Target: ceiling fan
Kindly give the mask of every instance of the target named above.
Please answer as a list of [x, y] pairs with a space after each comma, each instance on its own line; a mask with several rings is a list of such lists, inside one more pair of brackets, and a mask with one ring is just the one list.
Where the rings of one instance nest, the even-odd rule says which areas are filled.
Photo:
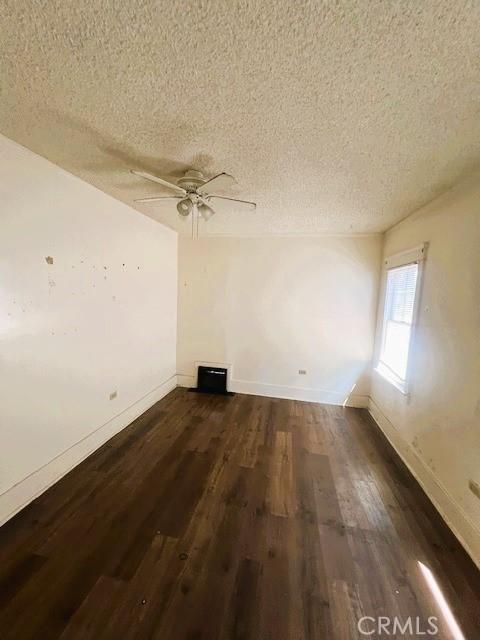
[[134, 201], [138, 203], [164, 203], [168, 204], [175, 203], [179, 215], [185, 218], [192, 215], [192, 237], [198, 236], [198, 223], [200, 218], [207, 222], [215, 213], [215, 205], [221, 203], [233, 211], [252, 211], [256, 209], [256, 203], [227, 197], [215, 194], [216, 190], [223, 190], [235, 183], [235, 179], [227, 173], [221, 173], [207, 180], [199, 170], [188, 170], [175, 184], [156, 176], [142, 171], [133, 170], [130, 172], [142, 178], [159, 184], [172, 190], [176, 195], [141, 198]]

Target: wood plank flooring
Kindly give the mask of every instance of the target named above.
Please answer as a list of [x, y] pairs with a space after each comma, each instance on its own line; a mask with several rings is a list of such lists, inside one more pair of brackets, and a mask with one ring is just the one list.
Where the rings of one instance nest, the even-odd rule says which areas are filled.
[[[168, 640], [353, 640], [357, 638], [454, 637], [421, 571], [419, 561], [432, 572], [467, 640], [480, 639], [480, 575], [364, 410], [242, 395], [224, 397], [196, 394], [178, 388], [106, 444], [0, 529], [0, 639], [5, 640], [155, 639]], [[411, 617], [414, 633], [394, 631], [361, 635], [356, 625], [362, 617], [395, 616], [403, 626]], [[439, 633], [434, 636], [415, 634], [429, 629], [428, 616], [438, 617]], [[371, 631], [375, 624], [367, 619], [363, 629]]]

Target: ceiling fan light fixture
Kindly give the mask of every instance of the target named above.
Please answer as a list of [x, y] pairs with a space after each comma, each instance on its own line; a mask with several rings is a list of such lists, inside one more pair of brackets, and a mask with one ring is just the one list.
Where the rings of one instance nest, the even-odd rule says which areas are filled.
[[198, 212], [204, 221], [208, 221], [215, 213], [215, 212], [210, 206], [203, 202], [198, 205]]
[[191, 198], [186, 198], [177, 203], [177, 210], [180, 215], [184, 217], [188, 217], [192, 211], [193, 207], [193, 205], [190, 199]]

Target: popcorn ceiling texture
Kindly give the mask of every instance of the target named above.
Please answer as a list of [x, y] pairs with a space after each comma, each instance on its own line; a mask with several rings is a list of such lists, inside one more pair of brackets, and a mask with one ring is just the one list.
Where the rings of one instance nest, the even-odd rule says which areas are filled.
[[[3, 0], [0, 6], [0, 53], [3, 63], [0, 100], [0, 132], [128, 204], [138, 197], [165, 194], [162, 188], [142, 181], [127, 172], [136, 167], [175, 179], [187, 168], [201, 169], [209, 176], [223, 170], [233, 173], [239, 184], [232, 193], [258, 202], [256, 214], [220, 213], [203, 226], [202, 233], [252, 235], [381, 232], [474, 170], [480, 162], [480, 1], [425, 0], [421, 2], [358, 0], [335, 2], [271, 0], [267, 2], [111, 0]], [[138, 205], [138, 211], [188, 233], [188, 225], [180, 221], [173, 208]]]

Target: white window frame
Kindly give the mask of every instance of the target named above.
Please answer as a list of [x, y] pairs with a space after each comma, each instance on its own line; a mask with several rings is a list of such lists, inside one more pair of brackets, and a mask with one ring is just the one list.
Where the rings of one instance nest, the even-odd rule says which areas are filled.
[[[427, 247], [427, 243], [424, 243], [411, 249], [395, 254], [384, 259], [384, 266], [382, 279], [383, 283], [382, 289], [381, 324], [380, 342], [377, 350], [375, 372], [401, 392], [403, 395], [408, 396], [411, 390], [411, 357], [412, 350], [415, 340], [415, 335], [418, 318], [423, 278], [424, 264]], [[407, 266], [413, 264], [418, 265], [411, 329], [407, 357], [407, 366], [405, 380], [402, 380], [392, 372], [380, 360], [385, 339], [386, 325], [386, 300], [388, 271], [401, 267]]]

